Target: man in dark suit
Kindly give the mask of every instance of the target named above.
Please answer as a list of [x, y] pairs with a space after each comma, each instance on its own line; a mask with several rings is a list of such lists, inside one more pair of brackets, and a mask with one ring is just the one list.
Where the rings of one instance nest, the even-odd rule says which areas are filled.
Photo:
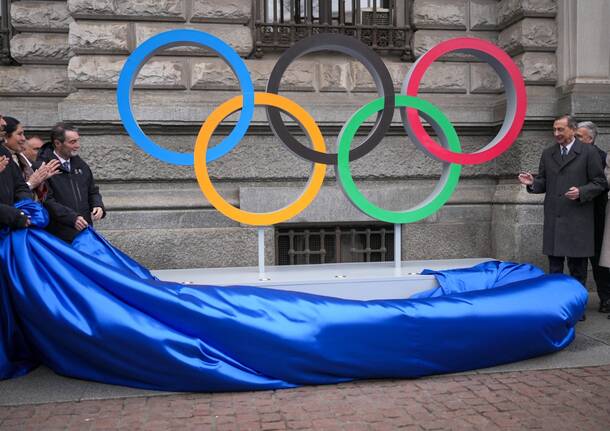
[[530, 172], [523, 172], [517, 177], [530, 193], [545, 193], [544, 210], [543, 253], [549, 257], [549, 273], [563, 273], [566, 257], [570, 274], [585, 285], [587, 277], [588, 258], [595, 255], [594, 217], [594, 198], [604, 192], [608, 187], [599, 154], [593, 146], [584, 144], [574, 137], [578, 125], [572, 116], [565, 115], [554, 121], [553, 130], [556, 143], [544, 150], [541, 157], [538, 174], [534, 177]]
[[[24, 228], [30, 226], [30, 219], [20, 210], [14, 207], [13, 204], [18, 201], [24, 199], [32, 198], [29, 188], [25, 182], [17, 165], [11, 161], [12, 154], [0, 144], [0, 228], [7, 226], [14, 229], [19, 228]], [[0, 114], [0, 140], [3, 140], [5, 122]]]
[[78, 233], [105, 216], [105, 210], [99, 190], [95, 183], [91, 169], [78, 155], [80, 148], [80, 136], [77, 129], [71, 125], [59, 123], [52, 129], [51, 140], [52, 146], [47, 146], [40, 152], [38, 160], [33, 166], [36, 167], [43, 162], [58, 160], [61, 165], [61, 175], [54, 176], [48, 179], [48, 194], [44, 203], [50, 215], [51, 219], [47, 230], [67, 242], [71, 242]]
[[[608, 189], [594, 199], [595, 250], [595, 254], [590, 260], [600, 302], [599, 311], [603, 313], [610, 313], [610, 269], [599, 265], [604, 233], [607, 201], [608, 201]], [[597, 126], [592, 121], [586, 121], [578, 124], [578, 128], [574, 136], [583, 143], [591, 145], [595, 148], [602, 162], [603, 168], [606, 169], [606, 153], [594, 144], [598, 133]]]

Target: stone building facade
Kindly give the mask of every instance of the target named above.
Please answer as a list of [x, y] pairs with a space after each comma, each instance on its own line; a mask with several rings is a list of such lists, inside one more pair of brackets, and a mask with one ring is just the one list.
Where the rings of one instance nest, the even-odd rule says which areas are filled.
[[[46, 135], [56, 121], [74, 122], [82, 131], [82, 153], [99, 180], [109, 215], [98, 227], [114, 244], [152, 268], [256, 265], [256, 229], [233, 222], [216, 212], [199, 191], [192, 167], [169, 166], [148, 156], [132, 143], [121, 125], [116, 107], [115, 88], [122, 65], [131, 51], [146, 38], [170, 28], [193, 28], [207, 31], [225, 40], [244, 57], [257, 89], [262, 91], [279, 54], [271, 51], [257, 59], [253, 34], [255, 8], [252, 0], [26, 0], [10, 2], [11, 35], [10, 48], [13, 64], [0, 66], [0, 110], [22, 120], [30, 134]], [[560, 113], [572, 113], [580, 120], [593, 120], [601, 127], [600, 146], [608, 150], [610, 140], [610, 1], [600, 0], [413, 0], [407, 14], [413, 34], [409, 46], [415, 58], [443, 39], [465, 35], [489, 39], [509, 52], [525, 77], [529, 101], [526, 123], [517, 143], [497, 160], [483, 165], [465, 167], [456, 193], [439, 213], [423, 221], [403, 227], [403, 259], [488, 257], [545, 263], [541, 253], [542, 197], [529, 195], [515, 182], [519, 170], [536, 170], [541, 150], [552, 142], [551, 120]], [[143, 128], [160, 146], [179, 151], [192, 151], [200, 124], [213, 109], [238, 92], [236, 81], [228, 66], [202, 49], [175, 47], [150, 60], [140, 73], [136, 85], [134, 111]], [[249, 133], [237, 149], [209, 166], [216, 186], [230, 202], [253, 211], [278, 208], [300, 195], [312, 168], [278, 143], [268, 127], [264, 108], [257, 108]], [[505, 101], [499, 79], [489, 67], [460, 55], [448, 55], [429, 69], [421, 86], [421, 95], [439, 106], [456, 126], [465, 151], [480, 149], [495, 135], [502, 120]], [[313, 54], [292, 64], [283, 78], [281, 91], [308, 109], [319, 124], [330, 148], [334, 148], [338, 131], [356, 109], [377, 96], [370, 76], [356, 60], [332, 54]], [[417, 203], [435, 184], [442, 166], [419, 151], [406, 138], [396, 114], [394, 126], [376, 150], [351, 165], [359, 186], [375, 201], [395, 210]], [[349, 204], [336, 184], [334, 169], [328, 169], [325, 186], [310, 208], [290, 222], [299, 223], [361, 222], [368, 220]], [[384, 55], [397, 89], [412, 62], [396, 55]], [[268, 229], [267, 262], [274, 263], [273, 227]], [[216, 131], [219, 137], [229, 133], [233, 116]]]

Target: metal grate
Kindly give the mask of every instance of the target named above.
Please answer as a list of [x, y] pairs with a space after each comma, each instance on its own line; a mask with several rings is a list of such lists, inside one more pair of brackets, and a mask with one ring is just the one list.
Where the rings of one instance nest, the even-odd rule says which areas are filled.
[[10, 0], [0, 0], [0, 64], [8, 65], [15, 64], [10, 55], [10, 39], [11, 35], [10, 14]]
[[378, 224], [377, 225], [327, 226], [310, 226], [278, 227], [275, 234], [276, 242], [276, 265], [287, 265], [354, 262], [369, 262], [390, 261], [394, 259], [394, 233], [392, 225]]
[[[412, 34], [409, 25], [408, 13], [412, 0], [256, 0], [255, 38], [256, 56], [261, 58], [265, 51], [288, 48], [301, 39], [313, 34], [324, 33], [340, 33], [353, 36], [378, 51], [400, 54], [405, 61], [411, 58], [410, 39]], [[396, 8], [399, 1], [400, 8]]]

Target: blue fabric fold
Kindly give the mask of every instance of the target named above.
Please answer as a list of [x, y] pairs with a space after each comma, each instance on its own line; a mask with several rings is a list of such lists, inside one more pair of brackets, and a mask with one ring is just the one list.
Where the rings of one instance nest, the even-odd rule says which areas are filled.
[[492, 261], [472, 268], [434, 272], [440, 287], [408, 299], [360, 301], [244, 286], [191, 286], [157, 280], [146, 269], [116, 249], [92, 229], [82, 232], [72, 246], [36, 228], [13, 231], [0, 241], [2, 272], [2, 344], [0, 348], [0, 378], [22, 374], [40, 361], [63, 376], [150, 389], [181, 391], [225, 391], [285, 388], [308, 384], [326, 384], [366, 378], [402, 378], [488, 367], [554, 352], [566, 347], [574, 338], [575, 326], [586, 305], [587, 292], [574, 278], [560, 275], [547, 276], [534, 266]]

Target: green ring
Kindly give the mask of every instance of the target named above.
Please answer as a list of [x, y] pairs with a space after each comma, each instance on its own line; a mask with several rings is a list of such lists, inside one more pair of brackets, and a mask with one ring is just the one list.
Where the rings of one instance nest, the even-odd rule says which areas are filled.
[[[442, 177], [433, 192], [421, 203], [405, 211], [393, 211], [381, 208], [370, 202], [360, 191], [352, 178], [349, 163], [349, 151], [355, 135], [361, 125], [367, 118], [383, 109], [384, 102], [383, 98], [379, 98], [367, 104], [353, 114], [341, 131], [338, 138], [338, 162], [337, 166], [338, 176], [343, 189], [349, 200], [360, 210], [370, 217], [386, 222], [396, 224], [412, 223], [423, 219], [437, 212], [448, 200], [458, 184], [462, 165], [444, 162]], [[429, 102], [415, 97], [402, 95], [395, 95], [395, 103], [396, 107], [416, 108], [424, 118], [432, 125], [440, 139], [451, 151], [461, 152], [461, 145], [457, 134], [452, 124], [438, 108]]]

